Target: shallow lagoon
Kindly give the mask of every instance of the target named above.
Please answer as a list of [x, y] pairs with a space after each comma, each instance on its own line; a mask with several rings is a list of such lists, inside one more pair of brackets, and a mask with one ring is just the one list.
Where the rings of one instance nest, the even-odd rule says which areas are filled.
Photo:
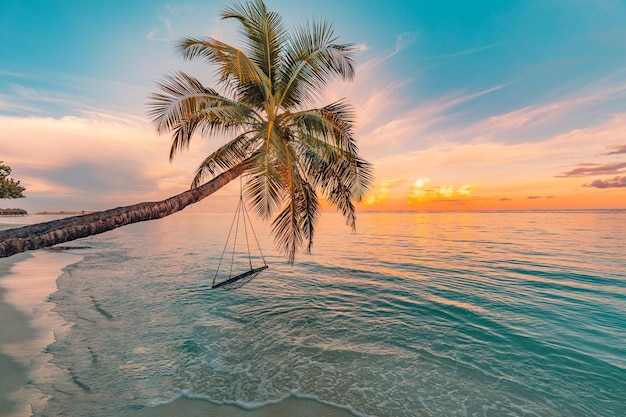
[[[57, 281], [58, 291], [40, 300], [40, 312], [21, 310], [41, 341], [41, 335], [53, 331], [53, 339], [38, 351], [41, 358], [28, 360], [3, 345], [2, 350], [28, 371], [28, 389], [12, 390], [11, 395], [33, 406], [34, 415], [164, 415], [183, 412], [187, 415], [321, 415], [391, 416], [508, 415], [546, 416], [621, 415], [626, 408], [626, 359], [622, 350], [626, 343], [626, 244], [626, 211], [591, 212], [395, 213], [361, 213], [358, 234], [351, 234], [335, 214], [325, 213], [311, 255], [300, 255], [292, 268], [275, 252], [264, 225], [255, 226], [271, 268], [242, 289], [230, 292], [209, 290], [230, 224], [230, 214], [178, 214], [159, 221], [133, 225], [79, 241], [92, 249], [55, 253], [41, 251], [16, 263], [12, 273], [22, 274], [29, 261], [49, 269], [41, 273], [52, 285], [60, 273], [56, 259], [65, 257], [66, 268]], [[6, 273], [0, 284], [7, 289], [4, 300], [19, 304], [11, 295], [19, 293], [19, 283], [10, 285]]]

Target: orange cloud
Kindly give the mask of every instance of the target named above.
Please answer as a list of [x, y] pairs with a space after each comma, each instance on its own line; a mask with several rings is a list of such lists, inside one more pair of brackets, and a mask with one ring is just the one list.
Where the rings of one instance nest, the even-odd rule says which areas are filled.
[[439, 200], [466, 199], [470, 197], [475, 189], [481, 186], [480, 184], [466, 184], [460, 187], [456, 188], [452, 185], [444, 185], [427, 188], [425, 186], [431, 182], [430, 178], [418, 178], [412, 185], [408, 197], [408, 205], [418, 204], [430, 201]]
[[396, 187], [405, 181], [400, 178], [387, 178], [378, 183], [374, 184], [371, 191], [361, 203], [365, 206], [371, 206], [383, 204], [387, 202], [391, 194], [391, 189]]

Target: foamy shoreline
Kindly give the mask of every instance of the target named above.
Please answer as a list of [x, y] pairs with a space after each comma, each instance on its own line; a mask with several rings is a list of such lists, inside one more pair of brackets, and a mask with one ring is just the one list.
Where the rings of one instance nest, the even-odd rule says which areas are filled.
[[56, 291], [56, 280], [62, 273], [62, 269], [68, 265], [79, 261], [81, 257], [76, 255], [43, 251], [38, 251], [0, 259], [0, 334], [0, 415], [11, 417], [31, 416], [33, 405], [45, 403], [46, 399], [37, 388], [37, 384], [51, 378], [56, 377], [63, 372], [50, 363], [51, 355], [45, 352], [46, 347], [54, 341], [54, 334], [69, 326], [60, 316], [52, 311], [54, 305], [47, 298]]

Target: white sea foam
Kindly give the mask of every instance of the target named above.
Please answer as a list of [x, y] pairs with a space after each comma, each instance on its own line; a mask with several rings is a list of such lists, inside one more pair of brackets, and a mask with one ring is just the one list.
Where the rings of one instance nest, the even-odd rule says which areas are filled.
[[[327, 407], [325, 411], [333, 410], [333, 415], [342, 416], [367, 417], [350, 407], [345, 406], [322, 400], [316, 396], [312, 395], [304, 395], [295, 390], [290, 391], [283, 396], [276, 399], [259, 402], [227, 401], [222, 402], [213, 400], [210, 396], [194, 394], [187, 390], [183, 390], [177, 395], [167, 400], [151, 402], [150, 406], [154, 409], [171, 404], [181, 399], [186, 399], [201, 400], [217, 406], [224, 405], [231, 405], [243, 411], [250, 411], [261, 410], [270, 406], [280, 405], [290, 400], [307, 400], [301, 402], [301, 407], [307, 407], [306, 401], [310, 401], [319, 405]], [[251, 414], [243, 412], [241, 416], [247, 416]], [[284, 410], [287, 414], [290, 410]]]

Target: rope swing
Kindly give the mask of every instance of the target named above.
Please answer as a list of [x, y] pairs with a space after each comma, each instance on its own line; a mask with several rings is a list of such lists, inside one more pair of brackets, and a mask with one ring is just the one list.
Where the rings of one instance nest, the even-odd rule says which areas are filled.
[[[240, 197], [221, 258], [212, 283], [212, 289], [218, 288], [231, 290], [240, 288], [256, 277], [259, 273], [268, 268], [266, 261], [263, 254], [247, 210], [244, 203], [242, 191], [243, 188], [241, 176], [240, 178]], [[245, 239], [245, 245], [247, 252], [249, 269], [245, 271], [233, 275], [233, 267], [236, 263], [235, 259], [235, 255], [237, 251], [237, 242], [241, 228]], [[228, 278], [216, 283], [222, 262], [230, 247], [230, 264]], [[253, 236], [257, 246], [258, 251], [263, 262], [263, 266], [253, 267], [252, 256], [250, 245], [249, 233]], [[231, 243], [231, 238], [234, 230], [234, 236]]]

